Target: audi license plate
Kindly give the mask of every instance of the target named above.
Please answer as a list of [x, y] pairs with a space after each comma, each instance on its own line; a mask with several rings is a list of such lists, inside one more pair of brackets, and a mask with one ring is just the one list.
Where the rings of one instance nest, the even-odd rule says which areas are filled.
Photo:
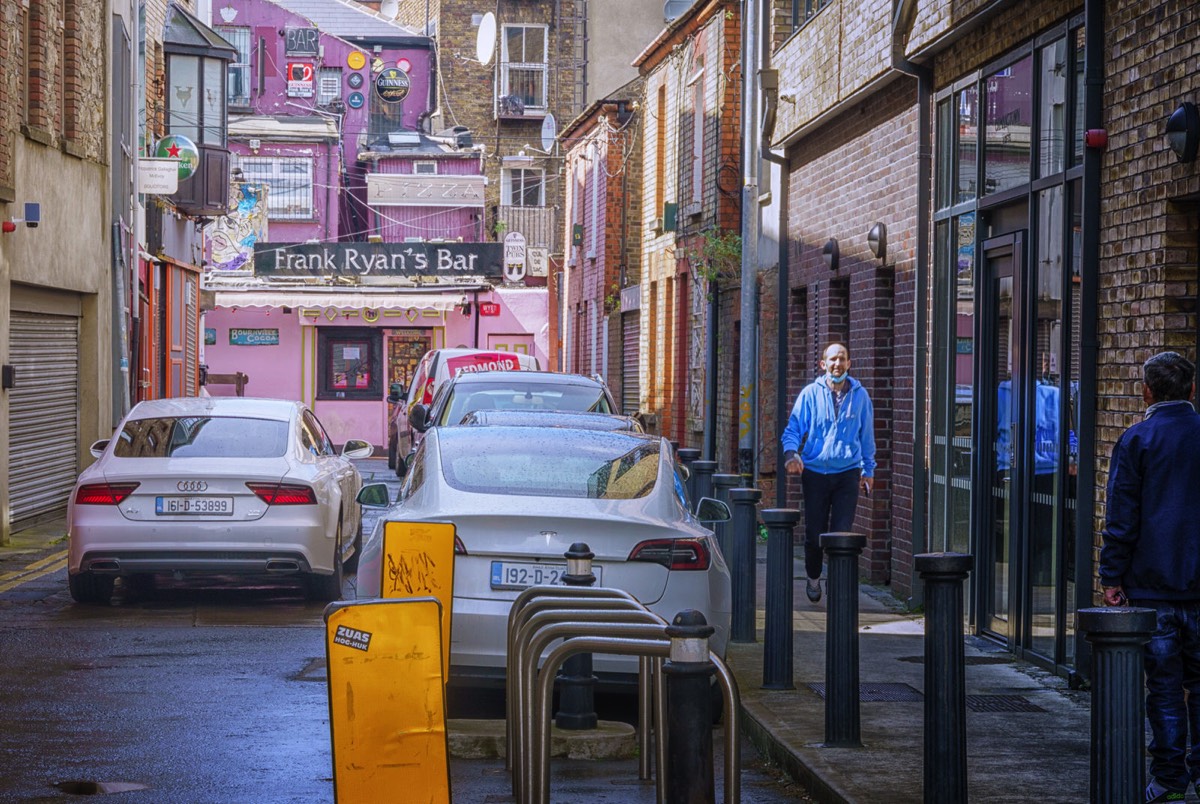
[[233, 515], [233, 497], [194, 496], [157, 496], [156, 501], [156, 515]]
[[[536, 585], [558, 585], [562, 583], [561, 578], [566, 572], [566, 564], [493, 561], [491, 565], [491, 588], [496, 589], [522, 589]], [[596, 585], [601, 586], [601, 568], [593, 565], [593, 572], [596, 577]]]

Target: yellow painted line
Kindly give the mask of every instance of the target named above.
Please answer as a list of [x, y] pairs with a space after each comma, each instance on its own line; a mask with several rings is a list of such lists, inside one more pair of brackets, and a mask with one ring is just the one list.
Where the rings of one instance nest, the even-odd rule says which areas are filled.
[[0, 581], [5, 581], [22, 576], [32, 571], [34, 571], [48, 564], [61, 559], [67, 555], [67, 551], [63, 550], [45, 557], [29, 565], [21, 570], [0, 573]]
[[8, 591], [23, 584], [67, 567], [67, 561], [64, 551], [60, 560], [54, 563], [49, 566], [6, 583], [0, 583], [0, 592]]

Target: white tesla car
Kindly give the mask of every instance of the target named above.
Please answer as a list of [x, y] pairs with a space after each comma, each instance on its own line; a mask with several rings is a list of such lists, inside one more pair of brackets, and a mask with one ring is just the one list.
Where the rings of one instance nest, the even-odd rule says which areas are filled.
[[120, 424], [114, 436], [91, 447], [98, 460], [81, 473], [68, 504], [70, 593], [77, 602], [107, 602], [117, 575], [135, 578], [156, 573], [202, 573], [304, 576], [312, 598], [332, 601], [341, 598], [343, 568], [352, 569], [361, 546], [361, 509], [356, 499], [362, 479], [350, 459], [369, 457], [374, 449], [365, 441], [349, 440], [339, 456], [313, 412], [299, 402], [231, 397], [197, 397], [148, 401], [137, 404]]
[[[386, 521], [451, 522], [457, 529], [451, 631], [451, 683], [482, 686], [505, 678], [507, 613], [520, 590], [534, 584], [556, 584], [566, 569], [564, 554], [574, 542], [585, 542], [595, 555], [593, 566], [599, 585], [625, 590], [669, 622], [679, 610], [699, 609], [716, 631], [709, 643], [723, 657], [731, 614], [730, 573], [711, 532], [690, 510], [681, 474], [668, 440], [633, 432], [497, 425], [430, 428], [400, 489], [400, 501], [383, 515], [364, 545], [357, 578], [358, 598], [379, 598], [382, 581], [382, 538]], [[630, 683], [636, 675], [636, 657], [595, 656], [594, 669], [602, 682]], [[717, 500], [705, 499], [696, 508], [707, 521], [728, 519], [729, 509]], [[368, 485], [359, 496], [365, 504], [387, 500], [386, 486]]]

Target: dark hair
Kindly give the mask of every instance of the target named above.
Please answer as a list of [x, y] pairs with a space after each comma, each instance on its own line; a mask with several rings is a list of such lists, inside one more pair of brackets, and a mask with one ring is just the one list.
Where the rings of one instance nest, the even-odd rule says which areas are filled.
[[1169, 351], [1156, 354], [1145, 362], [1143, 368], [1144, 383], [1149, 389], [1155, 402], [1186, 400], [1190, 399], [1195, 372], [1195, 366], [1183, 356], [1175, 352]]

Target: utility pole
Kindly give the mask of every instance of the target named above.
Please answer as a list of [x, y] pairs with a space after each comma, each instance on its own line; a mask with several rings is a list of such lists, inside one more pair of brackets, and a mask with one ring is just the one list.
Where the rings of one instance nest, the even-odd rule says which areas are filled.
[[741, 32], [742, 36], [742, 159], [743, 171], [741, 235], [742, 243], [741, 267], [740, 342], [739, 363], [738, 472], [754, 481], [755, 473], [755, 452], [757, 436], [755, 403], [758, 367], [757, 331], [758, 327], [757, 298], [759, 221], [757, 89], [756, 85], [758, 58], [758, 0], [742, 0]]

